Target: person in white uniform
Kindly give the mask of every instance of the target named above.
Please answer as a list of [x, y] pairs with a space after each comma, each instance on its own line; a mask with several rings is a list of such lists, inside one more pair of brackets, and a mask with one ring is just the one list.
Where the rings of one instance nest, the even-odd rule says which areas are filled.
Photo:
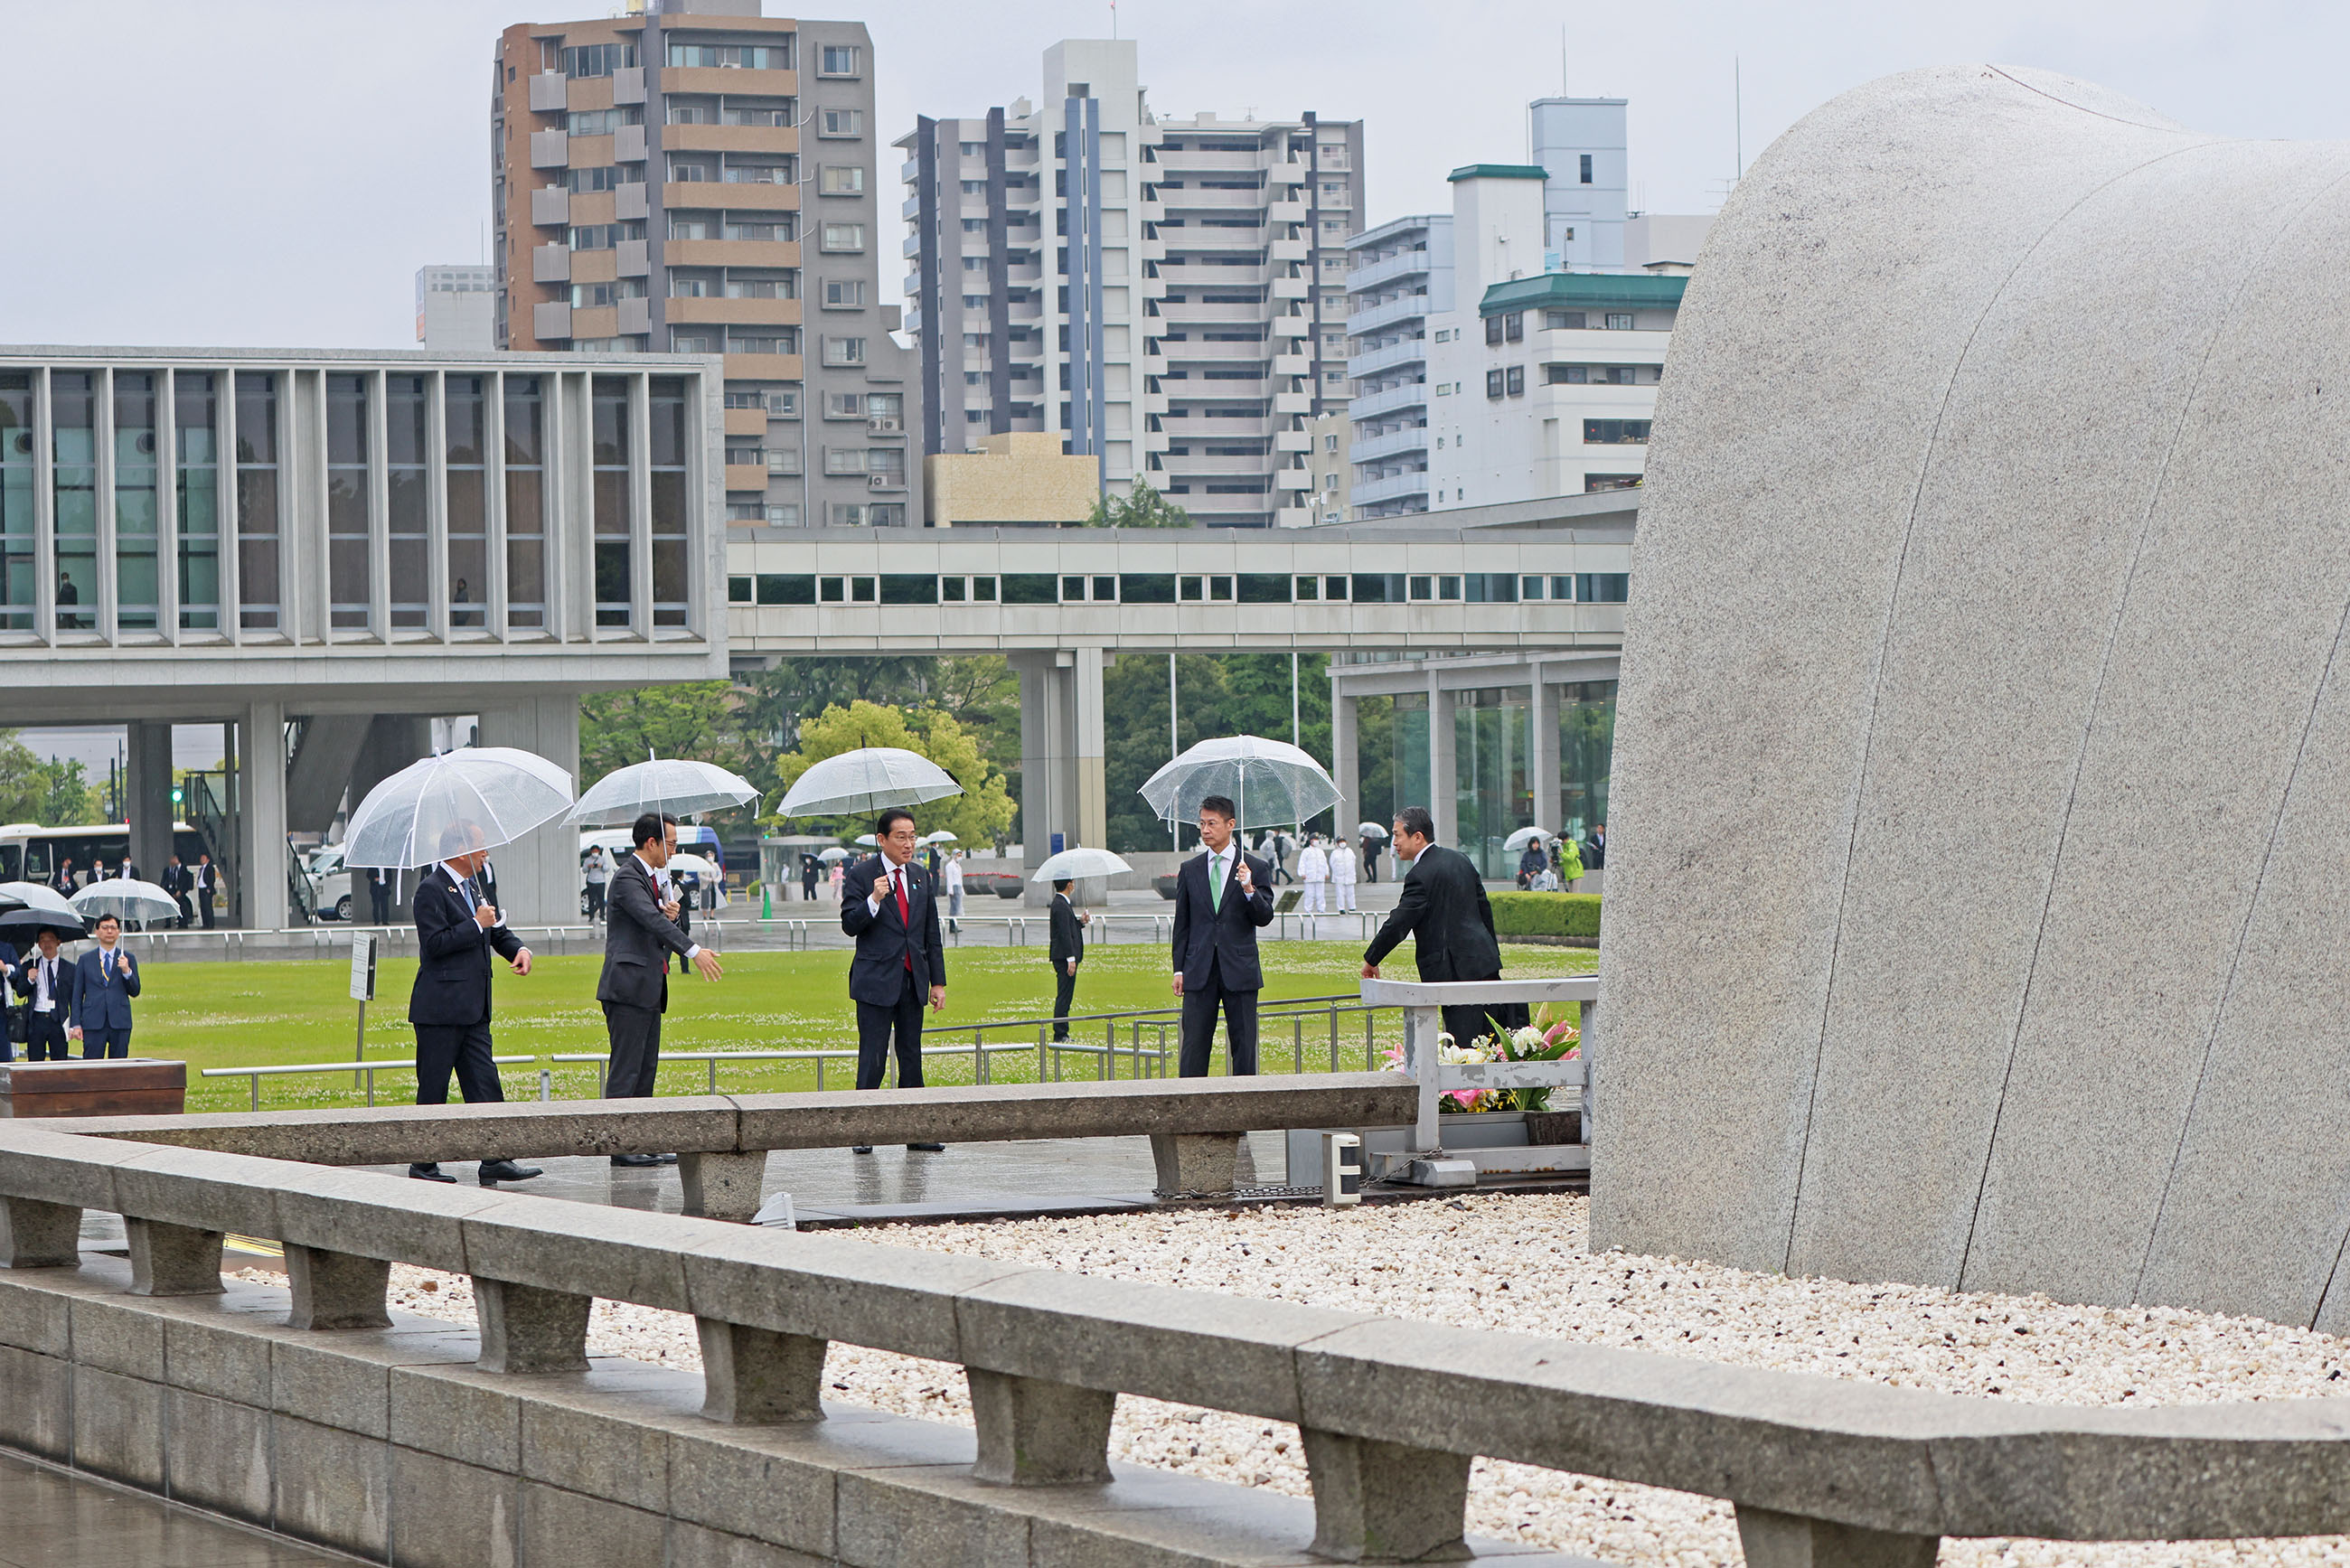
[[1311, 915], [1326, 912], [1326, 894], [1330, 873], [1329, 857], [1318, 836], [1308, 836], [1298, 858], [1297, 874], [1303, 887], [1302, 912]]
[[1353, 847], [1347, 840], [1342, 836], [1335, 839], [1328, 854], [1329, 873], [1336, 911], [1341, 912], [1357, 912], [1356, 889], [1357, 878], [1357, 862]]

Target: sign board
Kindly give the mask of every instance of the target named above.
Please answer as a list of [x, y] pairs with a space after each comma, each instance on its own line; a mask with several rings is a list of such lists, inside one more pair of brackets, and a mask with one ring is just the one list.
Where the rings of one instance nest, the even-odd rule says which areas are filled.
[[373, 1000], [376, 981], [376, 958], [377, 940], [374, 936], [355, 934], [351, 939], [351, 961], [350, 995], [355, 1000], [363, 1002]]

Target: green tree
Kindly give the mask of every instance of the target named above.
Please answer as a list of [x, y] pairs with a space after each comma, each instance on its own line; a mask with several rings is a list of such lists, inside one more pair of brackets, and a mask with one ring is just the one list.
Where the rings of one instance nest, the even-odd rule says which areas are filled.
[[1169, 501], [1164, 494], [1147, 483], [1139, 480], [1132, 483], [1128, 496], [1118, 497], [1105, 493], [1097, 500], [1085, 527], [1152, 528], [1193, 527], [1195, 522], [1184, 509]]
[[50, 784], [46, 764], [19, 739], [17, 731], [0, 731], [0, 823], [39, 822]]
[[39, 765], [46, 786], [35, 818], [45, 826], [69, 826], [94, 824], [107, 820], [99, 787], [87, 777], [84, 764], [78, 759], [52, 761]]
[[[704, 681], [648, 687], [587, 695], [581, 700], [580, 784], [582, 789], [611, 772], [654, 756], [711, 762], [737, 772], [745, 772], [746, 755], [736, 715], [735, 691], [726, 681]], [[710, 815], [712, 821], [748, 823], [755, 807]]]
[[[1110, 846], [1117, 851], [1149, 851], [1170, 846], [1169, 830], [1138, 792], [1145, 781], [1174, 754], [1202, 739], [1248, 733], [1284, 742], [1291, 737], [1291, 668], [1288, 655], [1177, 655], [1179, 734], [1171, 750], [1168, 717], [1168, 664], [1163, 656], [1123, 656], [1105, 675], [1106, 776]], [[1329, 765], [1329, 708], [1326, 655], [1302, 657], [1297, 667], [1301, 744], [1315, 759]], [[1327, 831], [1331, 823], [1326, 813], [1310, 826]]]
[[[786, 789], [817, 761], [865, 747], [892, 747], [913, 751], [936, 763], [963, 787], [963, 794], [913, 807], [924, 833], [943, 828], [956, 834], [961, 844], [971, 848], [1002, 844], [1015, 811], [1004, 774], [986, 760], [974, 736], [951, 715], [935, 707], [909, 711], [859, 700], [830, 708], [799, 724], [797, 748], [776, 760], [779, 786]], [[792, 826], [795, 831], [831, 832], [848, 838], [870, 830], [870, 820], [861, 816], [795, 819]]]

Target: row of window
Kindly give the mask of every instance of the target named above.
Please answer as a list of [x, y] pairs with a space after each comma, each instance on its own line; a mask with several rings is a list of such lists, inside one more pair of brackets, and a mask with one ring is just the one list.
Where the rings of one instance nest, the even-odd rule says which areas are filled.
[[1511, 573], [1313, 575], [1267, 574], [1139, 574], [1060, 575], [941, 576], [920, 574], [837, 576], [762, 574], [730, 576], [729, 603], [743, 606], [844, 604], [925, 605], [965, 603], [1030, 605], [1102, 603], [1163, 605], [1184, 603], [1283, 604], [1350, 601], [1357, 604], [1573, 602], [1617, 605], [1627, 601], [1627, 573], [1526, 575]]
[[[1635, 317], [1632, 312], [1587, 313], [1583, 311], [1544, 310], [1544, 330], [1584, 330], [1595, 327], [1607, 330], [1635, 330]], [[1525, 312], [1518, 311], [1488, 316], [1484, 321], [1485, 342], [1490, 345], [1523, 340]]]

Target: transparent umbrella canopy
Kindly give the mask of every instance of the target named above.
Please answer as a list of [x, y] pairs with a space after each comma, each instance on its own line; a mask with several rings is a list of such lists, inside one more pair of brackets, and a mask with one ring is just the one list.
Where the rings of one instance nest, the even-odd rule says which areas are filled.
[[1504, 850], [1512, 852], [1521, 852], [1531, 844], [1548, 841], [1554, 836], [1537, 826], [1528, 826], [1514, 831], [1504, 841]]
[[70, 907], [93, 922], [101, 914], [112, 914], [123, 920], [169, 919], [179, 915], [177, 899], [157, 884], [137, 879], [112, 878], [90, 884], [70, 897]]
[[0, 910], [28, 909], [55, 916], [62, 919], [78, 919], [79, 912], [66, 896], [45, 885], [28, 881], [0, 882]]
[[965, 793], [951, 775], [930, 760], [902, 748], [864, 748], [821, 760], [810, 766], [788, 790], [777, 811], [783, 816], [836, 816], [877, 811], [889, 806], [908, 806]]
[[566, 820], [588, 826], [627, 826], [646, 812], [659, 811], [682, 816], [729, 808], [759, 799], [761, 792], [740, 776], [716, 764], [687, 759], [650, 759], [609, 773], [581, 794]]
[[572, 777], [567, 771], [534, 753], [504, 747], [465, 747], [421, 761], [379, 783], [353, 813], [345, 834], [345, 864], [354, 867], [421, 867], [457, 852], [452, 842], [473, 843], [476, 831], [480, 848], [504, 845], [563, 815], [572, 803]]
[[1201, 741], [1162, 767], [1147, 781], [1139, 792], [1163, 821], [1193, 821], [1205, 796], [1222, 795], [1235, 802], [1241, 828], [1303, 823], [1337, 803], [1341, 795], [1333, 779], [1315, 759], [1294, 744], [1247, 735]]
[[1358, 824], [1357, 832], [1360, 835], [1384, 839], [1389, 836], [1389, 830], [1387, 826], [1370, 821], [1365, 821]]
[[1030, 877], [1031, 881], [1041, 882], [1107, 877], [1131, 871], [1130, 865], [1115, 853], [1097, 847], [1076, 846], [1048, 856]]

